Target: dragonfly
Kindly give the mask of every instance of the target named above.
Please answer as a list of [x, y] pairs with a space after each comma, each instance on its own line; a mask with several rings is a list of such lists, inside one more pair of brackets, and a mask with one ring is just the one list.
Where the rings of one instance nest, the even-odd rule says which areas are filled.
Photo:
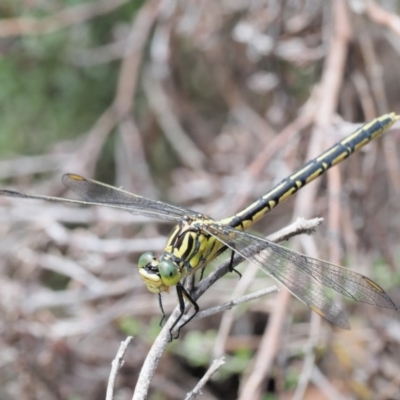
[[[1, 196], [110, 207], [125, 210], [131, 213], [168, 221], [175, 224], [162, 254], [158, 259], [152, 252], [146, 252], [138, 258], [138, 273], [150, 292], [157, 294], [164, 319], [165, 315], [161, 300], [161, 294], [175, 285], [179, 304], [180, 314], [170, 329], [171, 341], [173, 329], [177, 327], [177, 338], [181, 328], [192, 320], [201, 309], [184, 284], [185, 278], [206, 267], [209, 263], [226, 250], [232, 250], [231, 263], [235, 253], [254, 264], [281, 283], [296, 297], [311, 309], [333, 324], [344, 329], [351, 329], [343, 310], [331, 298], [327, 292], [331, 289], [353, 300], [395, 310], [400, 313], [400, 308], [379, 285], [368, 277], [337, 265], [301, 254], [246, 231], [250, 227], [278, 205], [309, 183], [365, 145], [389, 130], [400, 117], [393, 112], [374, 119], [331, 147], [319, 156], [309, 161], [243, 210], [227, 218], [216, 220], [198, 212], [134, 194], [112, 186], [74, 174], [65, 174], [62, 178], [64, 185], [77, 194], [83, 200], [79, 200], [24, 193], [11, 190], [0, 190]], [[185, 299], [193, 306], [194, 311], [178, 328], [177, 325], [185, 313]]]

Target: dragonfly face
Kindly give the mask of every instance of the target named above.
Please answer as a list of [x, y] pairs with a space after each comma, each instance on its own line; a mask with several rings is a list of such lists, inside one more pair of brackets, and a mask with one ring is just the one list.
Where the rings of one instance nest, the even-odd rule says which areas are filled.
[[153, 253], [147, 252], [141, 255], [138, 262], [139, 275], [145, 283], [149, 291], [153, 293], [159, 293], [163, 291], [168, 291], [169, 287], [174, 286], [187, 276], [204, 267], [225, 249], [222, 243], [204, 231], [204, 228], [217, 222], [199, 213], [195, 218], [187, 216], [173, 229], [163, 253], [159, 260], [155, 257]]
[[[154, 254], [150, 252], [146, 252], [141, 255], [138, 261], [139, 274], [141, 278], [144, 282], [150, 292], [156, 294], [160, 293], [163, 291], [168, 291], [169, 287], [163, 281], [159, 268], [160, 263], [157, 259]], [[170, 270], [170, 276], [175, 275], [179, 276], [179, 272], [174, 264], [168, 261], [166, 268]], [[177, 281], [179, 283], [179, 277]]]

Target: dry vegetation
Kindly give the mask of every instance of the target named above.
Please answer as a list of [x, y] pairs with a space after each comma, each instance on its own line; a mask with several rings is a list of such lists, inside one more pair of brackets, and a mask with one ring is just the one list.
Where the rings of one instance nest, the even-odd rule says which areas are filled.
[[[97, 176], [104, 148], [111, 139], [114, 144], [111, 170], [99, 176], [127, 190], [196, 209], [217, 218], [231, 214], [261, 194], [300, 165], [355, 129], [356, 122], [369, 120], [388, 111], [400, 112], [400, 21], [397, 2], [298, 0], [256, 1], [147, 0], [133, 16], [131, 24], [121, 26], [119, 38], [100, 47], [70, 50], [64, 61], [70, 68], [91, 68], [103, 63], [117, 63], [119, 70], [114, 99], [84, 136], [50, 148], [48, 154], [0, 161], [2, 185], [40, 194], [67, 195], [59, 182], [62, 172], [74, 172], [89, 177]], [[111, 365], [121, 341], [133, 334], [116, 381], [113, 399], [131, 399], [146, 356], [151, 355], [155, 374], [145, 373], [150, 383], [150, 399], [180, 399], [193, 389], [215, 357], [226, 354], [225, 364], [203, 390], [203, 399], [276, 399], [400, 399], [400, 324], [394, 315], [367, 306], [344, 302], [353, 330], [345, 331], [332, 327], [283, 291], [237, 308], [192, 322], [157, 360], [151, 347], [156, 342], [160, 353], [167, 336], [157, 338], [160, 313], [156, 296], [147, 292], [136, 271], [136, 259], [144, 251], [162, 252], [170, 226], [107, 208], [82, 208], [2, 198], [0, 202], [0, 328], [0, 397], [6, 399], [104, 399]], [[289, 244], [305, 253], [347, 266], [377, 280], [395, 299], [399, 281], [399, 200], [400, 196], [399, 133], [396, 128], [275, 210], [256, 229], [267, 235], [299, 217], [324, 217], [314, 236], [301, 235]], [[0, 19], [0, 35], [4, 58], [8, 42], [34, 35], [45, 37], [62, 29], [71, 32], [127, 4], [127, 0], [97, 1], [60, 10], [39, 19], [20, 17]], [[220, 280], [198, 301], [203, 310], [274, 283], [266, 276], [256, 275], [250, 267], [243, 269], [241, 281], [234, 273]], [[173, 291], [163, 299], [166, 312], [171, 313], [177, 302]], [[146, 396], [146, 383], [135, 394], [137, 400]]]

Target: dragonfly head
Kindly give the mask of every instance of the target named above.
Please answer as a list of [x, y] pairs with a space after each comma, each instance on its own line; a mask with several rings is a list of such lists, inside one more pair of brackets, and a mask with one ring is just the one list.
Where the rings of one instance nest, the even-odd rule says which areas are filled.
[[152, 252], [146, 252], [141, 255], [138, 262], [138, 267], [140, 276], [145, 283], [149, 291], [156, 294], [164, 291], [168, 291], [169, 287], [177, 284], [181, 279], [181, 274], [177, 266], [169, 259], [161, 258], [159, 261]]

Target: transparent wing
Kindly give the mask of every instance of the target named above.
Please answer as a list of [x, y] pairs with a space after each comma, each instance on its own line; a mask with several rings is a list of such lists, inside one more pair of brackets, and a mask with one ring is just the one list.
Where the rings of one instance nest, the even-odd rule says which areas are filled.
[[174, 206], [163, 202], [142, 197], [122, 190], [96, 181], [87, 179], [75, 174], [65, 174], [62, 178], [63, 183], [70, 189], [80, 196], [84, 200], [78, 200], [47, 196], [29, 194], [8, 190], [0, 190], [0, 195], [12, 197], [44, 200], [48, 201], [88, 205], [99, 205], [126, 210], [134, 214], [144, 215], [149, 217], [167, 220], [177, 222], [187, 215], [198, 215], [194, 211]]
[[349, 330], [349, 324], [343, 312], [330, 298], [326, 292], [324, 286], [332, 289], [354, 300], [382, 307], [394, 309], [400, 312], [400, 308], [395, 304], [381, 287], [367, 277], [342, 267], [295, 252], [284, 247], [249, 233], [237, 230], [230, 227], [216, 224], [203, 227], [205, 231], [212, 235], [245, 258], [254, 263], [285, 286], [294, 295], [313, 310], [334, 324]]

